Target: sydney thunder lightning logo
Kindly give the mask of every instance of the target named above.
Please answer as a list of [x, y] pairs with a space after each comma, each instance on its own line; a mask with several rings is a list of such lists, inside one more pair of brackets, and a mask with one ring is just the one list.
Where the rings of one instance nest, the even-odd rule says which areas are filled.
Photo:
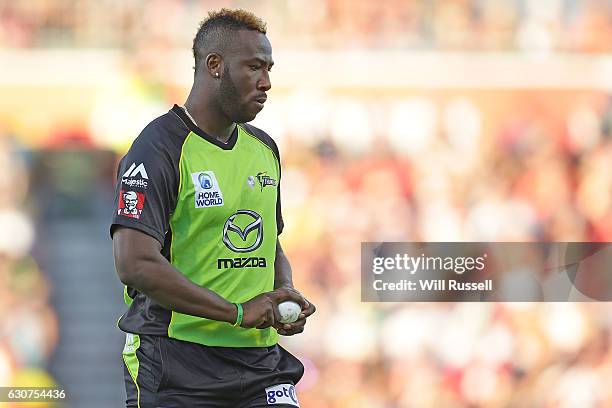
[[259, 183], [261, 191], [263, 191], [263, 188], [267, 186], [276, 186], [276, 180], [273, 179], [267, 175], [267, 172], [261, 172], [256, 175], [256, 177]]

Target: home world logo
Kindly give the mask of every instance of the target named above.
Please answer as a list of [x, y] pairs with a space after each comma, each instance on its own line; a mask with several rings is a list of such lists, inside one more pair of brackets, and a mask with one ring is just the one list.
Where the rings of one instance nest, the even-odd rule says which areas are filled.
[[195, 208], [202, 208], [220, 206], [224, 204], [223, 196], [218, 182], [213, 171], [200, 171], [202, 172], [191, 173], [192, 181], [195, 189], [194, 196]]

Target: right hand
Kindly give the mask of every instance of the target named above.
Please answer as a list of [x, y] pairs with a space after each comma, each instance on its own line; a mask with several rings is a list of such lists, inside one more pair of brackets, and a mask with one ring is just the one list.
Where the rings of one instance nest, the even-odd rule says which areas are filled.
[[278, 308], [278, 304], [284, 301], [289, 300], [295, 301], [304, 309], [307, 307], [308, 303], [299, 292], [291, 288], [283, 287], [270, 292], [266, 292], [259, 295], [242, 304], [243, 308], [243, 319], [240, 326], [246, 328], [253, 328], [261, 329], [273, 326], [280, 318]]

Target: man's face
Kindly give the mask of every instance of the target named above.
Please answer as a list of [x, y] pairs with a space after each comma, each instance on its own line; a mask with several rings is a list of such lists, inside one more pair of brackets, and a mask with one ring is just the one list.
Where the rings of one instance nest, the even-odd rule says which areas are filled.
[[241, 30], [236, 33], [236, 37], [232, 45], [224, 57], [224, 69], [220, 81], [219, 97], [221, 109], [233, 122], [244, 123], [253, 120], [262, 109], [266, 98], [266, 93], [271, 87], [269, 72], [273, 64], [271, 46], [266, 36], [256, 31], [248, 30]]
[[133, 211], [137, 206], [138, 201], [136, 193], [130, 192], [129, 193], [125, 193], [123, 199], [124, 197], [125, 208], [129, 211]]

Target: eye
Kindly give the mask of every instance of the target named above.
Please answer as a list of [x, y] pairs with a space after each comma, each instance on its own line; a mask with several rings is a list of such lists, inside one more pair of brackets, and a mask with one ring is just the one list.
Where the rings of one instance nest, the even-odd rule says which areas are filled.
[[252, 71], [256, 71], [260, 69], [260, 66], [258, 65], [251, 65], [249, 66]]

